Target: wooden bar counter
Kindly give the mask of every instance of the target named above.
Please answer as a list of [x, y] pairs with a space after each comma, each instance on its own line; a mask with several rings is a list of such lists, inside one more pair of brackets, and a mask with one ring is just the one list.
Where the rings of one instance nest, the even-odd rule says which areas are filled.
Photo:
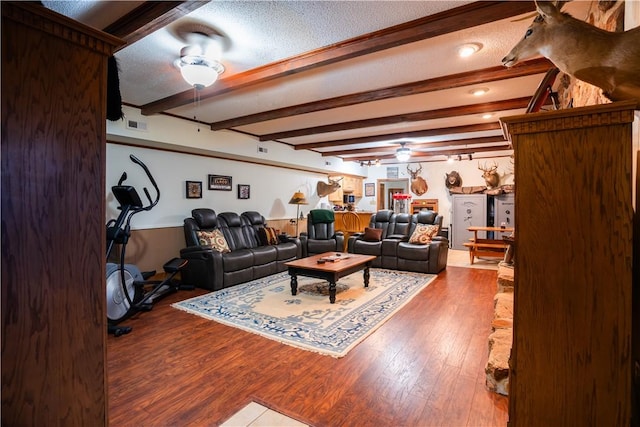
[[[365, 227], [368, 227], [372, 216], [374, 212], [354, 212], [359, 216], [360, 222], [359, 231], [364, 232]], [[335, 231], [345, 231], [342, 219], [343, 214], [347, 213], [347, 211], [334, 211], [335, 217]]]

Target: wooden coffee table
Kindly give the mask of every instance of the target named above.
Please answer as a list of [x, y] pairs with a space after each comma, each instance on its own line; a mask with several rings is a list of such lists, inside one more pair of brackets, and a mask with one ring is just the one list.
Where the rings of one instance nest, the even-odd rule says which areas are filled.
[[[329, 295], [330, 303], [335, 303], [336, 295], [336, 283], [338, 279], [364, 269], [364, 287], [368, 287], [370, 275], [369, 270], [371, 263], [376, 257], [371, 255], [365, 255], [335, 252], [334, 251], [299, 259], [285, 263], [288, 268], [288, 272], [291, 277], [291, 289], [292, 295], [297, 295], [297, 276], [313, 277], [329, 281]], [[322, 264], [317, 261], [321, 259], [330, 259]]]

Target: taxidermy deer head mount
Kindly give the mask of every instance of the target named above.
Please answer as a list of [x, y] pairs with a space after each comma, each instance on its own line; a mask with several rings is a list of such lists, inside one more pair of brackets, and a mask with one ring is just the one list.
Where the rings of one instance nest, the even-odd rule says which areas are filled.
[[560, 70], [581, 80], [601, 88], [604, 94], [612, 101], [633, 100], [640, 102], [640, 26], [625, 32], [611, 32], [600, 29], [560, 11], [554, 2], [535, 1], [538, 15], [526, 32], [524, 37], [502, 60], [503, 65], [510, 67], [525, 59], [540, 54], [552, 61]]
[[487, 188], [491, 189], [497, 187], [499, 184], [500, 178], [497, 172], [498, 164], [494, 161], [491, 167], [487, 168], [486, 164], [482, 166], [478, 163], [478, 169], [483, 171], [482, 177], [484, 178]]
[[328, 179], [328, 183], [320, 181], [317, 184], [317, 188], [316, 190], [319, 197], [323, 197], [328, 195], [336, 191], [341, 187], [339, 183], [343, 178], [337, 179], [339, 180], [334, 180]]
[[411, 185], [410, 187], [412, 192], [419, 196], [427, 192], [428, 188], [427, 182], [423, 178], [418, 175], [422, 169], [420, 162], [418, 169], [414, 171], [407, 165], [407, 170], [411, 177]]

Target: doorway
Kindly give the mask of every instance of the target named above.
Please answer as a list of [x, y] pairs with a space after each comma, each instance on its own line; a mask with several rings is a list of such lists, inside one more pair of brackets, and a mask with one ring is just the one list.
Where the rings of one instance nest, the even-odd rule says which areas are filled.
[[409, 180], [406, 178], [402, 179], [377, 179], [378, 196], [376, 206], [377, 204], [377, 210], [389, 209], [393, 209], [393, 200], [392, 195], [395, 193], [408, 193], [409, 189]]

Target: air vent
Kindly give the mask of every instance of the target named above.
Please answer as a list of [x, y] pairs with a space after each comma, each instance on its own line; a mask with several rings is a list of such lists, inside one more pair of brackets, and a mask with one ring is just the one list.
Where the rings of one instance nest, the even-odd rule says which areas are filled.
[[148, 123], [139, 121], [131, 120], [127, 120], [126, 123], [126, 127], [129, 129], [141, 131], [147, 131], [147, 124]]

